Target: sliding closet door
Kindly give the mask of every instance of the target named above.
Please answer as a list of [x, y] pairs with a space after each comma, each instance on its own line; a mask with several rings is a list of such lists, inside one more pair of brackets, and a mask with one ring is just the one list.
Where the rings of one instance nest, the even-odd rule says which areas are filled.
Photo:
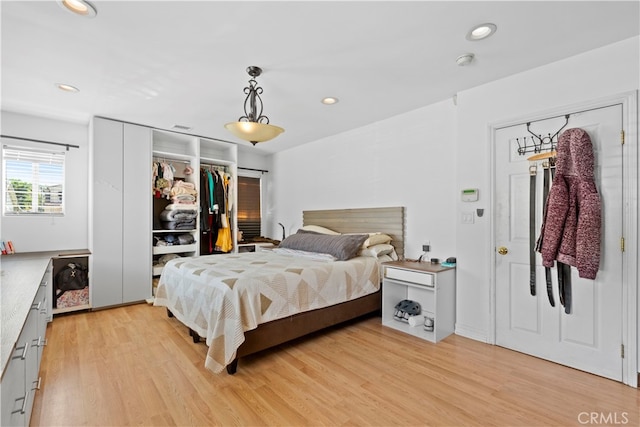
[[93, 119], [93, 213], [91, 257], [92, 261], [90, 271], [91, 278], [90, 285], [92, 307], [103, 307], [122, 303], [122, 278], [123, 274], [122, 253], [123, 219], [122, 215], [123, 205], [123, 146], [122, 142], [123, 132], [123, 123], [101, 119]]
[[151, 129], [106, 119], [93, 119], [93, 163], [94, 167], [93, 192], [93, 219], [92, 232], [91, 303], [93, 308], [105, 307], [146, 300], [151, 296], [151, 209], [149, 202], [149, 195], [151, 191]]
[[151, 231], [152, 227], [151, 221], [152, 215], [149, 200], [152, 186], [151, 179], [151, 161], [152, 144], [151, 129], [129, 124], [124, 124], [123, 176], [124, 180], [123, 209], [122, 263], [123, 269], [122, 296], [122, 303], [140, 301], [151, 297], [152, 282], [151, 273], [151, 253], [149, 249], [152, 245]]

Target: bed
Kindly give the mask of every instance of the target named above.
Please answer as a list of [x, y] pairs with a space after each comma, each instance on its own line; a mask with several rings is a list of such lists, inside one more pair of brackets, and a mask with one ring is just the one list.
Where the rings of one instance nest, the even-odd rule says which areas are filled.
[[[303, 226], [311, 235], [291, 235], [280, 245], [286, 247], [269, 251], [181, 258], [168, 262], [159, 281], [154, 305], [166, 307], [169, 315], [174, 316], [187, 327], [194, 341], [204, 338], [209, 348], [205, 362], [207, 368], [216, 373], [225, 370], [230, 374], [236, 373], [240, 358], [349, 320], [381, 311], [380, 264], [387, 257], [366, 256], [360, 243], [372, 241], [380, 235], [390, 236], [397, 257], [404, 257], [404, 208], [400, 207], [303, 211]], [[329, 259], [324, 255], [310, 253], [300, 254], [296, 242], [307, 242], [309, 238], [318, 241], [348, 241], [349, 246], [358, 245], [359, 254], [347, 260], [341, 260], [342, 253], [334, 253], [334, 258]], [[326, 228], [342, 234], [334, 238], [318, 234], [314, 226]], [[379, 233], [370, 237], [367, 233]]]

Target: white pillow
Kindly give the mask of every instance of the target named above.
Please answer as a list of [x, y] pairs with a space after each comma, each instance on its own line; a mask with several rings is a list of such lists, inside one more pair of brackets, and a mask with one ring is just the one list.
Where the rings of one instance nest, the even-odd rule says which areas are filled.
[[342, 233], [337, 232], [321, 226], [313, 225], [307, 225], [300, 228], [303, 230], [322, 234], [333, 235], [339, 235]]
[[363, 248], [367, 248], [373, 246], [381, 244], [389, 244], [392, 240], [392, 239], [389, 235], [380, 233], [376, 233], [374, 234], [370, 234], [369, 238], [363, 243]]
[[359, 255], [362, 256], [367, 256], [377, 258], [383, 255], [388, 255], [394, 252], [394, 247], [389, 244], [378, 244], [360, 250]]

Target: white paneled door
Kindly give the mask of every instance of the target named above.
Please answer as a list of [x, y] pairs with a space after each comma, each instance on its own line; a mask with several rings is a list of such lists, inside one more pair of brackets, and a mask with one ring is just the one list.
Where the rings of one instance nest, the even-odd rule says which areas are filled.
[[[551, 271], [555, 307], [551, 306], [547, 293], [545, 272], [539, 252], [535, 256], [535, 296], [530, 293], [530, 211], [530, 162], [526, 159], [535, 153], [518, 155], [516, 137], [522, 146], [525, 135], [529, 144], [532, 138], [525, 125], [513, 126], [497, 130], [495, 138], [495, 235], [496, 251], [495, 280], [496, 344], [615, 380], [622, 380], [622, 260], [621, 242], [623, 221], [623, 164], [621, 140], [622, 118], [622, 105], [613, 105], [580, 113], [571, 114], [566, 128], [582, 128], [589, 134], [593, 145], [595, 161], [595, 180], [602, 202], [601, 254], [600, 267], [595, 280], [579, 279], [576, 267], [571, 267], [571, 284], [572, 296], [571, 311], [568, 315], [559, 301], [557, 272], [555, 266]], [[540, 160], [537, 164], [535, 231], [536, 239], [539, 235], [543, 212], [543, 168]], [[564, 117], [530, 123], [530, 128], [535, 134], [545, 136], [552, 135], [566, 123]]]

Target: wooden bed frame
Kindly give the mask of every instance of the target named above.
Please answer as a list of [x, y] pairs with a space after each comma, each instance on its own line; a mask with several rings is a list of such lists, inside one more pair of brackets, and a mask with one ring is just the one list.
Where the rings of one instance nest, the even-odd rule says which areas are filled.
[[[245, 332], [245, 341], [237, 350], [235, 359], [226, 367], [228, 374], [236, 374], [239, 358], [247, 356], [309, 334], [381, 310], [381, 290], [375, 293], [336, 305], [301, 313], [295, 315], [261, 324], [256, 329]], [[380, 232], [390, 235], [393, 239], [392, 243], [399, 257], [404, 257], [404, 207], [389, 207], [385, 208], [373, 208], [303, 211], [303, 225], [319, 225], [343, 233], [357, 233]], [[199, 334], [190, 329], [190, 333], [195, 343], [200, 340]]]

